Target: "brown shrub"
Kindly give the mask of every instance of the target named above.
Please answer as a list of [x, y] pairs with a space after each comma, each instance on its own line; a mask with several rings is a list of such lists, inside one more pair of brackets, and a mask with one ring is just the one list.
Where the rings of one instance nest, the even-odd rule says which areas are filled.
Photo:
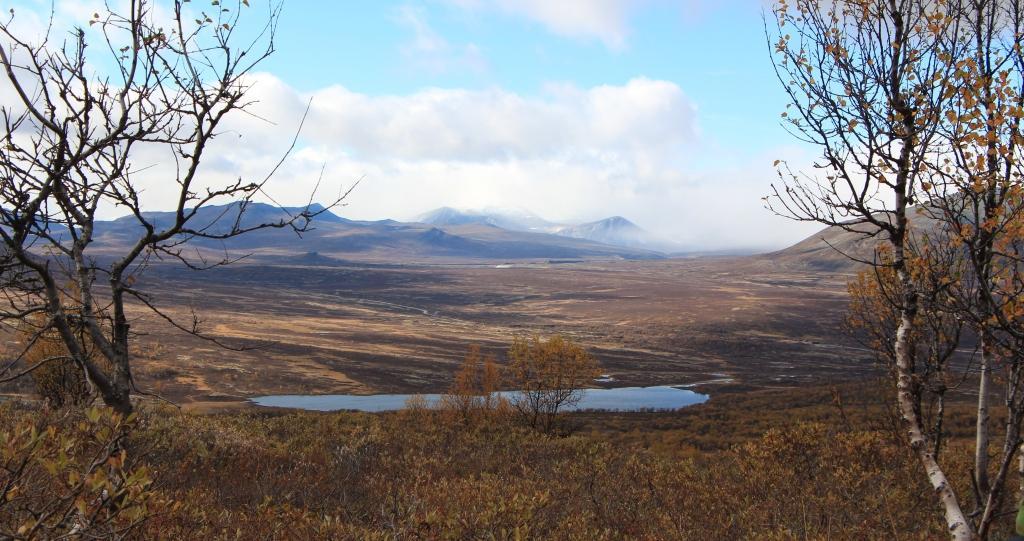
[[[594, 432], [556, 438], [516, 424], [479, 422], [472, 426], [451, 422], [444, 411], [433, 409], [377, 415], [350, 413], [277, 413], [251, 412], [198, 416], [149, 405], [124, 446], [130, 456], [142, 457], [161, 499], [178, 502], [148, 519], [135, 536], [147, 539], [517, 539], [943, 539], [943, 522], [928, 494], [915, 459], [885, 431], [791, 420], [793, 424], [686, 458], [643, 449], [638, 442]], [[654, 427], [654, 422], [705, 416], [711, 423], [754, 425], [786, 413], [807, 418], [825, 414], [800, 401], [783, 412], [741, 408], [732, 421], [721, 407], [668, 414], [633, 414], [650, 438], [677, 441], [693, 431]], [[955, 439], [944, 455], [955, 483], [969, 483], [969, 446]], [[11, 416], [3, 415], [0, 428], [37, 414], [26, 411]], [[1008, 515], [995, 535], [1008, 531], [1013, 516]]]
[[[65, 344], [56, 330], [46, 326], [42, 318], [30, 318], [21, 325], [18, 335], [23, 348], [22, 357], [23, 365], [27, 368], [32, 368], [30, 376], [34, 393], [50, 408], [58, 409], [68, 406], [78, 407], [90, 403], [94, 397], [94, 392], [85, 374], [83, 367], [72, 359]], [[106, 358], [94, 347], [85, 352], [93, 362], [104, 370], [108, 370], [110, 365]], [[87, 346], [93, 342], [85, 336], [85, 331], [80, 329], [79, 343]]]
[[137, 530], [146, 518], [167, 503], [155, 497], [146, 468], [138, 466], [122, 448], [122, 441], [135, 422], [133, 418], [124, 418], [105, 409], [94, 408], [83, 412], [66, 412], [59, 417], [35, 414], [21, 414], [6, 404], [0, 416], [4, 421], [0, 434], [0, 538], [25, 540], [66, 538], [83, 539], [102, 539], [121, 538]]
[[[167, 496], [184, 503], [172, 515], [155, 520], [152, 532], [216, 539], [236, 538], [286, 539], [315, 537], [350, 538], [506, 539], [523, 538], [560, 539], [928, 539], [942, 536], [942, 521], [928, 498], [913, 458], [881, 433], [868, 431], [836, 432], [816, 423], [770, 432], [731, 449], [683, 460], [605, 441], [599, 434], [551, 437], [526, 427], [480, 423], [471, 430], [447, 420], [443, 411], [423, 410], [414, 417], [400, 413], [377, 415], [343, 413], [270, 415], [236, 414], [205, 417], [163, 413], [150, 416], [146, 428], [133, 437], [133, 444], [148, 449], [148, 461]], [[962, 480], [968, 470], [949, 464]], [[951, 445], [950, 458], [963, 450]]]
[[441, 396], [438, 407], [449, 418], [468, 427], [483, 423], [495, 423], [508, 417], [510, 408], [508, 400], [498, 393], [502, 384], [502, 377], [498, 366], [493, 357], [483, 357], [479, 346], [473, 345], [469, 349], [458, 372], [455, 374], [453, 383], [447, 392]]
[[81, 368], [71, 359], [66, 357], [67, 351], [63, 343], [51, 336], [47, 335], [39, 338], [23, 357], [29, 366], [44, 363], [30, 373], [34, 392], [50, 408], [61, 408], [67, 406], [81, 406], [92, 399], [88, 382]]

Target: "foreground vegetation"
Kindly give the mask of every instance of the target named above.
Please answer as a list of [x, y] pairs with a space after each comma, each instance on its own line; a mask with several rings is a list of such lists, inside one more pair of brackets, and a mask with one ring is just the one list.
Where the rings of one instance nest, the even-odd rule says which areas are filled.
[[[451, 412], [417, 408], [384, 415], [260, 411], [198, 416], [151, 404], [123, 424], [131, 428], [117, 444], [113, 459], [95, 464], [97, 433], [117, 440], [118, 428], [103, 415], [86, 412], [41, 412], [34, 406], [9, 402], [0, 413], [4, 449], [10, 449], [19, 427], [36, 426], [42, 435], [50, 428], [53, 443], [40, 461], [29, 464], [28, 483], [0, 506], [0, 523], [13, 530], [33, 520], [27, 510], [54, 495], [53, 487], [85, 476], [69, 472], [93, 469], [90, 487], [79, 499], [91, 517], [114, 517], [102, 527], [135, 538], [158, 539], [516, 539], [539, 538], [568, 539], [928, 539], [944, 537], [941, 518], [912, 455], [885, 424], [869, 425], [883, 406], [864, 399], [863, 388], [817, 389], [722, 395], [706, 405], [671, 413], [613, 414], [575, 414], [565, 419], [561, 435], [546, 435], [523, 425], [514, 415], [482, 415], [470, 421]], [[955, 480], [968, 480], [970, 449], [955, 436], [948, 452]], [[51, 537], [85, 522], [73, 510], [63, 525], [39, 530], [38, 538]], [[1013, 518], [1006, 516], [995, 532], [1006, 533]], [[960, 414], [951, 414], [954, 436]]]

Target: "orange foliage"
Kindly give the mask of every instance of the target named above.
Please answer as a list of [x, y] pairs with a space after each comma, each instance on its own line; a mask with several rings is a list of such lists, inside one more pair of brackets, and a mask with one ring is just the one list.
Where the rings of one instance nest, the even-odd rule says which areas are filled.
[[564, 337], [556, 335], [546, 340], [536, 336], [530, 339], [515, 337], [509, 352], [511, 382], [519, 392], [511, 403], [523, 421], [531, 427], [549, 433], [555, 429], [555, 422], [560, 410], [573, 406], [582, 398], [582, 391], [599, 373], [599, 364], [583, 347]]
[[453, 383], [447, 393], [442, 396], [440, 404], [441, 409], [449, 412], [463, 424], [472, 425], [486, 418], [507, 413], [508, 401], [497, 393], [500, 389], [502, 381], [500, 370], [492, 356], [483, 357], [479, 346], [471, 345], [460, 369], [455, 375]]

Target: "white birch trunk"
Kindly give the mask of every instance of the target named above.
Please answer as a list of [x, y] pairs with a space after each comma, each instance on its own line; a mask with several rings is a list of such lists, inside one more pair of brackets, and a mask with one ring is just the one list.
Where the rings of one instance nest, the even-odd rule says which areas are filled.
[[[932, 451], [932, 447], [924, 431], [922, 421], [914, 405], [913, 388], [909, 342], [916, 296], [910, 293], [906, 304], [900, 311], [900, 322], [896, 332], [895, 351], [897, 374], [897, 400], [901, 415], [906, 423], [911, 447], [915, 451], [942, 506], [951, 538], [956, 541], [972, 541], [976, 538], [972, 527], [961, 507], [946, 475], [937, 461]], [[904, 287], [904, 291], [911, 291], [913, 284], [906, 268], [899, 267], [898, 272], [899, 278]], [[897, 246], [897, 258], [902, 257], [902, 246]]]
[[1018, 502], [1024, 501], [1024, 443], [1022, 443], [1018, 449], [1018, 480], [1019, 484], [1018, 489]]
[[983, 328], [980, 334], [981, 346], [980, 368], [976, 424], [975, 479], [979, 492], [983, 495], [988, 493], [990, 489], [989, 474], [989, 447], [990, 443], [989, 420], [989, 400], [991, 381], [991, 369], [986, 332]]

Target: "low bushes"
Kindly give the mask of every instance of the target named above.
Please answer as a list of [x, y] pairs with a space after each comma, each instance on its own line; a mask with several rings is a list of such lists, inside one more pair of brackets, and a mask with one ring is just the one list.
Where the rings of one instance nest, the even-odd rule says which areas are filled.
[[[143, 502], [116, 520], [146, 517], [128, 536], [147, 539], [533, 539], [943, 539], [942, 522], [915, 460], [885, 432], [851, 429], [839, 431], [820, 423], [805, 423], [774, 430], [731, 447], [686, 458], [616, 442], [595, 431], [565, 437], [550, 436], [493, 415], [470, 423], [443, 410], [416, 409], [384, 415], [250, 412], [199, 416], [147, 405], [115, 457], [102, 468], [116, 467], [116, 479], [136, 479], [131, 501]], [[40, 413], [3, 406], [3, 431], [30, 422], [54, 427], [53, 438], [96, 451], [96, 444], [73, 439], [78, 421], [36, 418]], [[956, 442], [945, 452], [956, 479], [967, 479], [967, 467], [955, 458], [971, 454]], [[48, 474], [43, 467], [35, 472], [39, 493], [66, 473]], [[78, 469], [90, 462], [74, 459]]]

